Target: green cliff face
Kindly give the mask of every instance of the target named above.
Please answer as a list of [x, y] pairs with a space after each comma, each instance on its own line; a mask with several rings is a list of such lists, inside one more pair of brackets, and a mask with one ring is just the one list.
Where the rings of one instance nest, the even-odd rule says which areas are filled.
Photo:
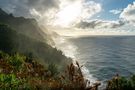
[[6, 14], [5, 12], [0, 9], [0, 43], [0, 50], [5, 51], [3, 52], [12, 53], [10, 54], [17, 52], [22, 53], [28, 56], [29, 55], [30, 55], [35, 58], [38, 58], [42, 63], [46, 62], [48, 63], [63, 64], [67, 62], [70, 62], [70, 58], [65, 57], [62, 52], [54, 48], [47, 44], [48, 36], [47, 34], [44, 34], [44, 37], [41, 35], [42, 31], [36, 22], [36, 20], [32, 19], [26, 19], [22, 17], [14, 17], [14, 16], [10, 14], [11, 15]]

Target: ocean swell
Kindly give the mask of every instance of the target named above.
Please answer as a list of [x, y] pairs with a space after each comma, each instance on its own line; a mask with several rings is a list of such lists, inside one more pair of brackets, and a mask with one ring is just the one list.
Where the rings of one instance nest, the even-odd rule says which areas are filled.
[[78, 60], [76, 54], [78, 53], [77, 50], [78, 47], [76, 46], [67, 39], [69, 38], [61, 37], [56, 37], [58, 38], [54, 38], [55, 46], [55, 47], [63, 52], [65, 56], [72, 58], [73, 61], [71, 62], [75, 63], [76, 61], [80, 63], [80, 64], [84, 66], [81, 68], [81, 69], [84, 76], [87, 81], [88, 79], [91, 83], [92, 84], [96, 82], [98, 80], [92, 76], [89, 71], [84, 65], [86, 64], [80, 61], [82, 60]]

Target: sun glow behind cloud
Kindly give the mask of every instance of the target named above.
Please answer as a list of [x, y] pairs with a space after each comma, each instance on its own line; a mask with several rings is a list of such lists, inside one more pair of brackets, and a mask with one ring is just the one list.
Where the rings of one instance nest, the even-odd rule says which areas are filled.
[[[93, 20], [92, 16], [99, 14], [100, 16], [100, 12], [104, 11], [103, 10], [102, 4], [91, 0], [90, 1], [80, 0], [72, 0], [74, 1], [68, 0], [60, 0], [59, 7], [59, 9], [58, 9], [50, 15], [50, 13], [46, 13], [47, 17], [53, 16], [51, 20], [48, 20], [49, 22], [45, 24], [51, 25], [49, 26], [54, 27], [53, 30], [57, 32], [61, 35], [66, 36], [70, 36], [93, 35], [127, 35], [125, 34], [130, 35], [134, 33], [130, 33], [129, 29], [125, 30], [125, 28], [120, 28], [124, 26], [128, 23], [122, 20], [124, 19], [120, 17], [119, 19], [113, 21], [113, 20], [94, 19]], [[111, 12], [113, 11], [114, 15], [123, 13], [123, 10], [119, 11], [119, 12], [114, 9], [114, 10], [111, 10]], [[131, 31], [133, 32], [132, 29]], [[108, 12], [110, 12], [109, 10]], [[57, 28], [59, 29], [56, 29]]]
[[77, 19], [79, 16], [81, 12], [81, 7], [82, 9], [81, 2], [79, 1], [77, 2], [75, 2], [64, 7], [63, 6], [61, 10], [60, 8], [60, 10], [56, 15], [56, 20], [54, 21], [54, 25], [65, 26], [67, 27], [68, 26], [74, 22], [75, 21], [77, 21]]
[[[121, 34], [121, 30], [125, 31], [128, 35], [130, 32], [134, 34], [135, 28], [135, 4], [134, 0], [129, 0], [121, 1], [121, 2], [126, 3], [125, 5], [121, 4], [122, 5], [118, 5], [117, 2], [120, 2], [119, 0], [107, 0], [109, 1], [103, 0], [56, 0], [0, 0], [0, 7], [4, 10], [9, 13], [13, 13], [16, 16], [23, 16], [28, 18], [29, 17], [35, 18], [38, 22], [39, 23], [43, 25], [48, 29], [50, 29], [50, 27], [54, 27], [54, 29], [58, 28], [58, 31], [62, 33], [73, 35], [78, 35], [82, 34], [86, 35], [87, 34], [91, 35], [91, 33], [98, 34], [101, 32], [103, 34], [107, 32], [112, 32], [113, 31], [117, 33]], [[112, 14], [115, 18], [114, 20], [112, 16]], [[114, 3], [109, 3], [111, 2], [116, 2]], [[60, 31], [61, 27], [63, 29]], [[131, 26], [127, 25], [130, 24], [131, 24]], [[70, 28], [68, 31], [67, 28]], [[74, 29], [78, 29], [78, 31], [76, 30]], [[116, 7], [114, 7], [115, 5], [116, 4]], [[113, 7], [111, 6], [114, 5]], [[126, 24], [126, 28], [125, 26]]]
[[[111, 21], [101, 20], [99, 19], [95, 20], [90, 17], [92, 17], [97, 14], [103, 10], [101, 4], [93, 1], [87, 1], [87, 2], [83, 0], [76, 0], [72, 1], [68, 0], [61, 0], [60, 8], [57, 13], [56, 12], [55, 19], [51, 22], [54, 24], [50, 24], [55, 26], [54, 30], [57, 27], [61, 27], [57, 30], [54, 31], [58, 32], [61, 35], [66, 36], [70, 36], [93, 35], [122, 35], [129, 35], [133, 33], [128, 33], [130, 32], [123, 29], [123, 28], [118, 28], [125, 25], [125, 22], [119, 19], [116, 21]], [[124, 30], [122, 31], [121, 29], [122, 29]], [[119, 12], [120, 13], [123, 11]]]
[[60, 8], [56, 14], [55, 17], [56, 18], [52, 21], [54, 26], [69, 27], [70, 27], [82, 20], [86, 20], [90, 18], [94, 15], [101, 11], [102, 9], [100, 4], [98, 3], [93, 2], [95, 1], [91, 1], [85, 2], [85, 0], [77, 0], [73, 1], [67, 0], [63, 0], [65, 1], [61, 1]]

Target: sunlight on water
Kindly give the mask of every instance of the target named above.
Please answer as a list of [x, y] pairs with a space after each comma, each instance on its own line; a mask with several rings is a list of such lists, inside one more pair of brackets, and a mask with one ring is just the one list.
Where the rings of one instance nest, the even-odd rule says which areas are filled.
[[[86, 77], [90, 78], [90, 80], [98, 80], [101, 81], [101, 87], [105, 87], [102, 85], [106, 85], [107, 81], [109, 80], [117, 74], [122, 75], [120, 76], [128, 77], [134, 74], [135, 72], [135, 61], [134, 63], [135, 57], [135, 36], [88, 36], [90, 37], [86, 37], [72, 38], [68, 39], [73, 45], [77, 47], [75, 55], [77, 61], [78, 59], [79, 63], [83, 64], [86, 67], [82, 67], [85, 68], [81, 70], [86, 74], [85, 78]], [[94, 76], [94, 79], [93, 78]]]
[[64, 54], [68, 57], [70, 57], [74, 59], [75, 59], [75, 55], [74, 55], [76, 52], [77, 47], [76, 47], [70, 43], [64, 38], [63, 37], [59, 37], [54, 39], [55, 43], [55, 44], [57, 48], [58, 49], [62, 50]]
[[[69, 40], [63, 37], [58, 37], [60, 38], [55, 38], [54, 40], [57, 48], [63, 51], [63, 52], [67, 57], [71, 57], [73, 60], [73, 64], [76, 60], [82, 65], [85, 65], [85, 62], [82, 61], [77, 59], [76, 55], [78, 52], [77, 53], [77, 48], [74, 44], [69, 41], [67, 41]], [[89, 80], [90, 80], [91, 84], [95, 82], [96, 81], [98, 80], [92, 76], [89, 71], [85, 66], [82, 67], [82, 72], [86, 79]]]

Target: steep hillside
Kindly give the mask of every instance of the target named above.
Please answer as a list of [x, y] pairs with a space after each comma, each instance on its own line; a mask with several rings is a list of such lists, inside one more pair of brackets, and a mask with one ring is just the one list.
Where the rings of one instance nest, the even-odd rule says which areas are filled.
[[0, 24], [0, 50], [5, 51], [3, 52], [12, 53], [10, 54], [17, 52], [23, 53], [24, 54], [28, 56], [31, 55], [32, 57], [40, 59], [42, 62], [53, 63], [57, 64], [59, 65], [63, 63], [71, 61], [66, 57], [62, 54], [63, 53], [55, 48], [53, 48], [49, 45], [44, 42], [39, 41], [35, 39], [30, 38], [22, 34], [18, 33], [10, 28], [9, 26], [2, 24]]
[[[0, 10], [0, 23], [6, 24], [8, 25], [17, 32], [27, 36], [34, 39], [44, 42], [48, 42], [46, 41], [51, 42], [49, 41], [53, 42], [50, 37], [51, 36], [49, 36], [44, 32], [43, 32], [39, 26], [38, 25], [38, 24], [35, 19], [27, 19], [23, 17], [15, 17], [11, 14], [8, 14], [1, 9]], [[44, 31], [46, 31], [45, 29]]]
[[46, 62], [49, 63], [53, 63], [58, 64], [61, 68], [61, 64], [63, 63], [66, 64], [66, 62], [70, 62], [71, 61], [70, 58], [65, 57], [62, 52], [53, 47], [48, 44], [48, 41], [51, 42], [49, 41], [53, 42], [50, 36], [41, 30], [36, 21], [37, 20], [31, 19], [27, 19], [23, 17], [15, 17], [11, 14], [8, 14], [1, 9], [0, 10], [0, 50], [1, 50], [7, 53], [13, 54], [13, 53], [17, 52], [27, 55], [25, 56], [30, 56], [36, 58], [38, 58], [42, 63]]

